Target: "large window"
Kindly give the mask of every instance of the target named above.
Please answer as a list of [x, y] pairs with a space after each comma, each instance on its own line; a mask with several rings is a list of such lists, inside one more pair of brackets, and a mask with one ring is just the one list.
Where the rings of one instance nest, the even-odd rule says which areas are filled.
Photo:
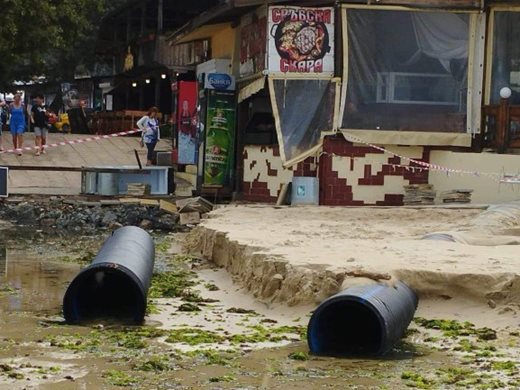
[[345, 65], [348, 75], [342, 124], [343, 128], [411, 131], [466, 132], [468, 81], [468, 64], [470, 16], [462, 13], [353, 9], [347, 9], [347, 30], [348, 36]]
[[492, 55], [492, 68], [490, 98], [490, 102], [494, 104], [498, 103], [500, 99], [499, 90], [504, 87], [510, 87], [513, 92], [511, 99], [512, 104], [520, 104], [520, 47], [519, 43], [520, 37], [520, 12], [515, 12], [497, 11], [494, 16], [493, 46]]

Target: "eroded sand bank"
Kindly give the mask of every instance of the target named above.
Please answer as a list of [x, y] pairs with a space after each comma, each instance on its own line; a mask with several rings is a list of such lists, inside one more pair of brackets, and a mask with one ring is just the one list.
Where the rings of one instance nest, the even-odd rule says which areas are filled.
[[318, 302], [350, 285], [378, 280], [389, 283], [398, 278], [409, 284], [424, 299], [483, 303], [501, 310], [517, 310], [520, 299], [520, 248], [516, 245], [469, 245], [464, 243], [421, 239], [424, 235], [435, 232], [454, 232], [466, 234], [481, 233], [486, 237], [519, 236], [520, 221], [510, 218], [503, 223], [494, 219], [487, 225], [481, 221], [482, 209], [343, 208], [319, 207], [276, 208], [265, 206], [250, 205], [225, 207], [215, 210], [205, 222], [189, 235], [187, 246], [190, 251], [202, 253], [204, 257], [227, 269], [235, 279], [260, 299], [272, 302], [283, 302], [292, 305]]

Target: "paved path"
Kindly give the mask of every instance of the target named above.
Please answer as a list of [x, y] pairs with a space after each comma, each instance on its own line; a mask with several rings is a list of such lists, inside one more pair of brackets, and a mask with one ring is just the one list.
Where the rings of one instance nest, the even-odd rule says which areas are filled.
[[[21, 157], [11, 153], [0, 153], [0, 166], [9, 165], [30, 165], [71, 167], [114, 166], [137, 166], [134, 149], [138, 150], [142, 162], [146, 163], [146, 154], [145, 149], [140, 148], [137, 137], [127, 136], [72, 145], [60, 146], [48, 149], [46, 154], [37, 157], [33, 152], [25, 151]], [[14, 194], [41, 194], [64, 195], [79, 194], [81, 186], [81, 173], [70, 172], [16, 171], [9, 172], [9, 193]], [[48, 143], [73, 140], [89, 137], [89, 135], [83, 135], [51, 133], [48, 139]], [[34, 146], [34, 133], [25, 133], [24, 146]], [[4, 133], [3, 138], [4, 149], [12, 149], [12, 142], [10, 134]], [[157, 148], [159, 150], [168, 148], [167, 141], [162, 141]]]

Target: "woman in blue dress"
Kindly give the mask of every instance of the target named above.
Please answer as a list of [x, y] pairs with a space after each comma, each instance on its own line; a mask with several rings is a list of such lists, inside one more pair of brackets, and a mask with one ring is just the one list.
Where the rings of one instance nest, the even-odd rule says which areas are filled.
[[23, 141], [23, 134], [25, 130], [26, 126], [25, 111], [25, 107], [21, 99], [21, 94], [15, 94], [13, 103], [10, 106], [10, 130], [12, 135], [14, 148], [20, 157], [22, 155]]

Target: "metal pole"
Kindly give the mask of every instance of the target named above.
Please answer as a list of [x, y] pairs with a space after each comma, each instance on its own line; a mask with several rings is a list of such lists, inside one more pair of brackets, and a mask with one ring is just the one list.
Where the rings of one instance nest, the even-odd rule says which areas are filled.
[[171, 117], [172, 122], [171, 134], [172, 140], [172, 149], [176, 149], [176, 143], [177, 121], [177, 102], [178, 94], [177, 75], [175, 71], [172, 71], [172, 75], [171, 79], [172, 81], [171, 85], [172, 95], [172, 110], [171, 108], [172, 118]]
[[163, 0], [158, 0], [158, 10], [157, 29], [157, 33], [160, 34], [162, 33], [164, 25], [163, 10]]

